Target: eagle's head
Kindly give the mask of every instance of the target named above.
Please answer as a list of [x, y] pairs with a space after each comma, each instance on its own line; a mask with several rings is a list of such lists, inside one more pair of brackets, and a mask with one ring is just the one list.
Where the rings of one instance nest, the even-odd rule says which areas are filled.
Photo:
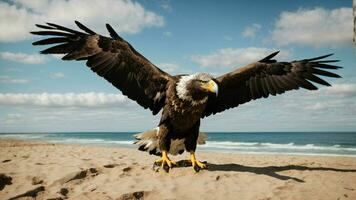
[[209, 95], [212, 94], [218, 95], [218, 86], [215, 81], [214, 81], [212, 76], [206, 73], [195, 73], [197, 74], [187, 75], [181, 76], [176, 86], [176, 89], [177, 95], [180, 99], [184, 100], [189, 101], [194, 105], [205, 103], [207, 100]]

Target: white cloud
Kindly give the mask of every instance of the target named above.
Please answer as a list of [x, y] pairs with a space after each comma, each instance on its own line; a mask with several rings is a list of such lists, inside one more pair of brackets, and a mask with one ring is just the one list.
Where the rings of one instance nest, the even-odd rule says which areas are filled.
[[0, 20], [0, 42], [15, 42], [31, 38], [30, 31], [35, 29], [34, 24], [37, 23], [52, 22], [68, 26], [73, 27], [74, 20], [78, 20], [99, 32], [104, 34], [104, 23], [110, 23], [119, 33], [136, 33], [147, 27], [160, 27], [164, 25], [164, 21], [163, 17], [145, 9], [140, 3], [130, 0], [104, 0], [98, 1], [93, 4], [85, 0], [58, 0], [54, 1], [50, 0], [12, 0], [9, 2], [0, 2], [0, 18], [5, 20]]
[[327, 108], [328, 107], [325, 103], [317, 102], [318, 103], [311, 104], [304, 107], [304, 110], [312, 110], [314, 111], [319, 110], [323, 110]]
[[161, 63], [157, 65], [160, 67], [158, 68], [160, 68], [164, 71], [168, 73], [173, 73], [178, 72], [176, 71], [180, 68], [179, 67], [177, 64], [171, 63]]
[[27, 64], [40, 64], [45, 62], [45, 56], [38, 54], [28, 54], [22, 53], [4, 52], [0, 52], [0, 58], [5, 60], [22, 63]]
[[259, 30], [261, 29], [261, 25], [256, 23], [255, 23], [251, 25], [246, 27], [243, 32], [242, 35], [247, 38], [254, 38]]
[[9, 106], [29, 106], [52, 107], [105, 107], [125, 105], [128, 103], [128, 99], [124, 96], [120, 94], [116, 94], [98, 93], [91, 92], [92, 93], [43, 93], [39, 94], [33, 93], [0, 93], [0, 105]]
[[[255, 62], [262, 59], [277, 50], [272, 49], [253, 47], [247, 48], [229, 48], [219, 49], [211, 54], [205, 55], [194, 55], [191, 57], [192, 61], [197, 63], [203, 67], [234, 67], [243, 65], [248, 64], [252, 62]], [[281, 58], [283, 59], [290, 56], [290, 51], [284, 50], [277, 55], [277, 58]]]
[[355, 117], [356, 110], [355, 105], [356, 105], [354, 100], [342, 98], [336, 98], [330, 99], [330, 96], [324, 96], [326, 97], [324, 98], [329, 97], [329, 100], [324, 101], [320, 99], [324, 99], [322, 97], [320, 98], [319, 102], [313, 102], [311, 101], [304, 103], [305, 105], [300, 107], [307, 112], [308, 112], [318, 116], [323, 115], [338, 115], [341, 117], [351, 115], [354, 119]]
[[0, 121], [3, 121], [4, 124], [14, 124], [19, 123], [23, 121], [23, 116], [21, 114], [17, 114], [17, 113], [15, 114], [7, 114], [7, 116], [2, 120]]
[[169, 12], [173, 11], [172, 10], [172, 7], [170, 3], [170, 0], [158, 0], [159, 6], [163, 9]]
[[64, 77], [66, 77], [64, 73], [62, 72], [56, 72], [51, 74], [50, 73], [50, 77], [54, 79], [66, 78]]
[[25, 79], [21, 79], [13, 78], [9, 76], [0, 76], [0, 83], [7, 84], [25, 84], [29, 82], [29, 80]]
[[352, 97], [356, 96], [356, 84], [355, 84], [349, 83], [351, 84], [335, 84], [330, 87], [325, 88], [320, 92], [332, 95], [337, 95], [345, 97]]
[[352, 42], [352, 31], [353, 25], [352, 8], [340, 8], [329, 10], [322, 8], [316, 8], [314, 9], [300, 9], [294, 12], [290, 12], [286, 11], [281, 13], [275, 24], [275, 28], [272, 32], [271, 39], [279, 45], [299, 44], [308, 45], [312, 45], [317, 47], [324, 46], [338, 46], [350, 43]]
[[173, 63], [160, 63], [156, 65], [164, 71], [172, 75], [181, 74], [189, 74], [196, 73], [195, 71], [189, 68], [184, 68], [177, 64]]
[[58, 59], [62, 59], [62, 57], [66, 54], [50, 54], [48, 55], [53, 57], [52, 58]]
[[151, 112], [138, 106], [130, 107], [132, 106], [120, 106], [93, 108], [82, 107], [80, 108], [60, 107], [60, 108], [26, 106], [13, 108], [9, 107], [5, 109], [11, 111], [8, 113], [0, 113], [0, 132], [57, 132], [61, 131], [65, 132], [82, 131], [142, 131], [153, 128], [159, 121], [159, 116], [152, 116]]

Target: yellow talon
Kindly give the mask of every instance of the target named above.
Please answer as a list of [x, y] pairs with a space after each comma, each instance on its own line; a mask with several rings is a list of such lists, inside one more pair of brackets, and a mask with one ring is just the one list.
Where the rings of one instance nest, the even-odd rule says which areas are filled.
[[164, 167], [167, 166], [170, 168], [172, 168], [173, 165], [177, 165], [176, 162], [170, 160], [168, 156], [167, 157], [167, 153], [166, 151], [162, 151], [162, 158], [154, 162], [157, 164], [161, 164], [161, 168], [165, 169], [167, 171]]
[[197, 173], [200, 169], [204, 169], [207, 168], [206, 164], [202, 163], [196, 159], [195, 154], [195, 152], [190, 152], [191, 156], [191, 160], [193, 168]]

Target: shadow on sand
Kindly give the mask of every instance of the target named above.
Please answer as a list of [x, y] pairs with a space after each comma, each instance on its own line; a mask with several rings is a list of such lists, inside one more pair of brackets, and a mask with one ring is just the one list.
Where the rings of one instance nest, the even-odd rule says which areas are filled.
[[277, 174], [277, 172], [287, 171], [289, 170], [310, 171], [323, 171], [344, 172], [356, 172], [356, 169], [340, 169], [336, 168], [320, 167], [309, 167], [297, 165], [275, 166], [257, 167], [251, 166], [247, 166], [236, 164], [230, 163], [232, 164], [216, 164], [208, 163], [208, 171], [223, 171], [248, 172], [252, 173], [265, 175], [273, 177], [282, 180], [291, 180], [289, 179], [299, 182], [305, 182], [305, 181], [298, 178], [293, 177], [284, 175]]
[[[210, 171], [233, 172], [247, 172], [256, 174], [265, 175], [282, 180], [293, 180], [299, 182], [305, 182], [304, 180], [297, 178], [289, 176], [277, 174], [279, 172], [291, 170], [306, 171], [322, 171], [345, 172], [355, 172], [356, 174], [356, 169], [344, 169], [324, 167], [310, 167], [299, 165], [274, 166], [257, 167], [253, 166], [246, 166], [232, 163], [228, 164], [215, 164], [206, 162], [202, 162], [208, 165], [206, 171]], [[192, 167], [190, 160], [181, 160], [175, 163], [178, 163], [175, 167], [179, 168], [186, 167]], [[160, 163], [153, 165], [153, 168], [160, 168]], [[170, 169], [166, 169], [167, 173]]]

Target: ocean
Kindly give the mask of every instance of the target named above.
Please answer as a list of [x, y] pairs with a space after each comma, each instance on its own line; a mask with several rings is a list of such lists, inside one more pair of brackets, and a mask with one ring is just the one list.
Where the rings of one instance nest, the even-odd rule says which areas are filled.
[[[209, 151], [248, 154], [266, 154], [289, 155], [309, 155], [332, 156], [349, 156], [356, 157], [356, 132], [227, 132], [207, 132], [208, 139], [205, 145], [199, 145], [196, 151]], [[57, 143], [90, 145], [101, 146], [118, 147], [137, 148], [133, 145], [135, 132], [66, 132], [64, 133], [0, 133], [0, 138], [8, 139], [36, 140]]]

